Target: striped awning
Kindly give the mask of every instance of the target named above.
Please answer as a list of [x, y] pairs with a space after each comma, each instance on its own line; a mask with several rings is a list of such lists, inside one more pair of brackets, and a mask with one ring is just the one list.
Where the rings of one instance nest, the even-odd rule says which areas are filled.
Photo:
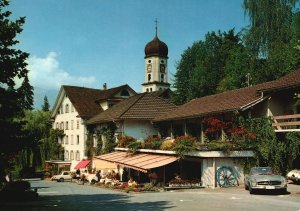
[[83, 160], [79, 162], [74, 168], [75, 169], [87, 168], [85, 167], [92, 161], [90, 160]]
[[156, 168], [159, 167], [164, 166], [173, 162], [177, 161], [177, 158], [173, 156], [160, 155], [154, 154], [150, 154], [142, 153], [134, 154], [126, 152], [122, 152], [116, 151], [118, 152], [114, 152], [94, 157], [98, 159], [114, 163], [118, 165], [119, 165], [130, 168], [147, 173], [150, 169]]

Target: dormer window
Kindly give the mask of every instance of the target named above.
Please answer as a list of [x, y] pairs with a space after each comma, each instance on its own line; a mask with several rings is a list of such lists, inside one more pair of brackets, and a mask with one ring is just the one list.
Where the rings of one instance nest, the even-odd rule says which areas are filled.
[[121, 96], [130, 96], [129, 92], [127, 91], [129, 90], [124, 89], [123, 91], [122, 89]]

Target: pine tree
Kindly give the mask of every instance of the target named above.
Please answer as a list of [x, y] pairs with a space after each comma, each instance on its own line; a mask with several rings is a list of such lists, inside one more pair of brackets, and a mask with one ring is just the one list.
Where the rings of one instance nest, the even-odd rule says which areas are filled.
[[45, 96], [44, 99], [44, 104], [42, 106], [42, 111], [44, 111], [45, 112], [50, 110], [50, 104], [49, 104], [47, 96]]

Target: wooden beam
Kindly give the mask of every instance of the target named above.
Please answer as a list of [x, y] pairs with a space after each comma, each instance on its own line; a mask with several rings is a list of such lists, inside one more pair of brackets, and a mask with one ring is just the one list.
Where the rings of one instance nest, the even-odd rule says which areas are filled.
[[289, 122], [284, 122], [272, 123], [272, 126], [298, 126], [296, 125], [300, 126], [300, 121], [293, 121]]
[[283, 119], [298, 118], [300, 118], [300, 114], [295, 114], [293, 115], [286, 115], [276, 116], [272, 116], [272, 119], [277, 119], [275, 120]]

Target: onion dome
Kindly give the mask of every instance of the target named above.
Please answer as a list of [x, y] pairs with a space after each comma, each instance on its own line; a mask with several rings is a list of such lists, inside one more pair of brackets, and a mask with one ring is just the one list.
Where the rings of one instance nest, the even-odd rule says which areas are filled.
[[156, 34], [154, 38], [154, 39], [148, 43], [147, 44], [145, 47], [145, 58], [152, 56], [158, 56], [167, 58], [168, 56], [168, 47], [164, 42], [160, 41]]

